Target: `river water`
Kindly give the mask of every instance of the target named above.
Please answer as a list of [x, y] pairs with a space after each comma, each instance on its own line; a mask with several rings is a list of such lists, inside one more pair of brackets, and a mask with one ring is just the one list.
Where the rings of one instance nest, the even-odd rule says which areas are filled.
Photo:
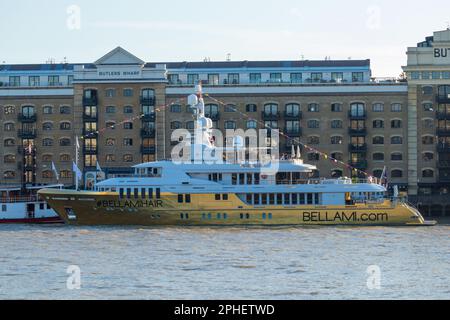
[[[450, 299], [450, 225], [441, 225], [436, 227], [422, 228], [355, 228], [351, 227], [247, 228], [156, 228], [28, 226], [0, 225], [0, 299], [290, 299]], [[76, 279], [69, 284], [80, 283], [80, 290], [67, 285], [67, 278]], [[80, 275], [67, 273], [69, 266], [76, 266], [74, 270], [80, 270]], [[368, 273], [369, 267], [376, 271], [375, 276]]]

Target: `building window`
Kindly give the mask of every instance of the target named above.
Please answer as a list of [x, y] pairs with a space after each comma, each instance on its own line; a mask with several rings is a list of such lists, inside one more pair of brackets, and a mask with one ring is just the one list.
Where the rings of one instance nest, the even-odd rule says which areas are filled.
[[312, 145], [316, 145], [320, 144], [320, 138], [317, 136], [309, 136], [307, 139], [307, 143]]
[[391, 144], [395, 145], [399, 145], [403, 143], [403, 138], [400, 136], [393, 136], [395, 137], [391, 137]]
[[430, 169], [426, 169], [422, 171], [422, 177], [425, 178], [433, 178], [434, 176], [434, 171]]
[[395, 119], [397, 120], [392, 120], [391, 123], [391, 128], [397, 129], [402, 127], [402, 121], [400, 120]]
[[376, 136], [374, 137], [373, 138], [373, 144], [376, 145], [384, 145], [384, 137], [382, 136]]
[[331, 112], [341, 112], [343, 111], [343, 107], [342, 104], [338, 103], [335, 103], [331, 104]]
[[425, 71], [421, 73], [423, 81], [424, 80], [429, 80], [430, 78], [430, 72], [426, 71]]
[[113, 121], [107, 121], [105, 124], [107, 129], [115, 130], [115, 125], [117, 124]]
[[4, 174], [4, 179], [15, 179], [16, 175], [17, 174], [13, 171], [5, 171]]
[[225, 112], [228, 113], [236, 112], [237, 108], [235, 105], [231, 104], [227, 104], [224, 109]]
[[47, 138], [45, 139], [43, 139], [42, 144], [44, 146], [53, 146], [53, 139]]
[[225, 121], [225, 123], [224, 128], [227, 129], [236, 129], [236, 122], [234, 121]]
[[19, 87], [21, 85], [20, 82], [20, 76], [10, 76], [9, 79], [9, 86], [14, 87]]
[[107, 106], [106, 109], [106, 113], [108, 114], [112, 114], [116, 112], [116, 107], [112, 106]]
[[402, 112], [402, 105], [398, 103], [395, 103], [391, 105], [391, 112]]
[[60, 125], [60, 130], [71, 130], [71, 123], [69, 122], [61, 122]]
[[170, 106], [170, 112], [175, 113], [181, 113], [182, 109], [181, 105], [174, 104]]
[[40, 76], [29, 76], [29, 86], [32, 87], [39, 87], [40, 85]]
[[433, 145], [434, 143], [434, 136], [423, 136], [422, 139], [422, 144], [425, 145]]
[[344, 80], [343, 73], [341, 72], [332, 72], [331, 75], [331, 82], [337, 82], [339, 83], [343, 81]]
[[261, 83], [261, 73], [250, 73], [249, 75], [250, 83]]
[[219, 85], [219, 74], [208, 74], [208, 84], [211, 85]]
[[308, 105], [308, 112], [319, 112], [319, 105], [316, 103], [312, 103]]
[[4, 131], [11, 132], [9, 131], [14, 131], [15, 129], [15, 124], [13, 123], [5, 123], [4, 126]]
[[58, 86], [60, 85], [59, 76], [48, 76], [48, 86]]
[[292, 117], [298, 117], [300, 114], [300, 106], [299, 104], [291, 103], [292, 104], [287, 104], [285, 107], [286, 115]]
[[109, 138], [107, 139], [106, 140], [106, 146], [114, 146], [116, 142], [117, 141], [113, 138]]
[[433, 93], [433, 87], [431, 86], [423, 86], [422, 89], [422, 94], [425, 95], [432, 95]]
[[232, 73], [228, 74], [228, 84], [239, 84], [239, 74], [237, 73]]
[[71, 179], [72, 177], [72, 171], [66, 170], [61, 170], [60, 175], [61, 178], [66, 179]]
[[73, 85], [74, 76], [73, 75], [69, 75], [68, 78], [68, 84], [69, 86]]
[[247, 104], [246, 107], [246, 112], [257, 112], [257, 105], [255, 104]]
[[51, 162], [53, 158], [52, 154], [44, 154], [42, 157], [42, 161], [45, 162]]
[[131, 122], [124, 122], [123, 125], [123, 129], [126, 130], [132, 130], [133, 128], [133, 123]]
[[8, 115], [15, 114], [15, 107], [13, 106], [6, 106], [5, 105], [4, 110], [5, 115]]
[[343, 142], [343, 137], [339, 136], [332, 136], [331, 139], [331, 144], [336, 145], [341, 145]]
[[190, 130], [194, 130], [195, 128], [195, 122], [193, 121], [190, 121], [186, 122], [186, 129]]
[[420, 72], [418, 72], [414, 71], [416, 72], [411, 72], [411, 79], [414, 80], [419, 80], [420, 78]]
[[47, 179], [49, 179], [53, 177], [53, 175], [52, 171], [48, 170], [46, 170], [42, 172], [42, 178]]
[[171, 128], [172, 130], [181, 129], [182, 127], [182, 123], [178, 121], [175, 121], [171, 122]]
[[425, 119], [421, 122], [423, 123], [423, 127], [426, 128], [433, 128], [435, 123], [433, 119]]
[[64, 138], [60, 139], [60, 143], [59, 141], [60, 146], [64, 147], [72, 145], [71, 144], [71, 140], [68, 138]]
[[277, 83], [281, 83], [282, 81], [282, 74], [280, 73], [270, 73], [270, 82]]
[[321, 82], [323, 78], [323, 74], [321, 73], [311, 73], [311, 81], [314, 82]]
[[343, 177], [343, 170], [341, 169], [336, 169], [331, 171], [331, 176], [334, 180], [335, 179]]
[[403, 154], [401, 153], [392, 153], [391, 156], [391, 161], [402, 161], [403, 159]]
[[15, 163], [16, 161], [16, 156], [11, 154], [7, 155], [5, 155], [4, 158], [4, 163]]
[[318, 120], [309, 120], [307, 123], [308, 128], [317, 129], [320, 127], [320, 121]]
[[433, 71], [432, 74], [432, 79], [436, 80], [439, 79], [440, 79], [441, 73], [437, 71]]
[[61, 106], [60, 109], [60, 114], [71, 114], [71, 108], [68, 106]]
[[331, 154], [332, 159], [338, 160], [339, 161], [343, 161], [343, 153], [339, 152], [336, 152]]
[[46, 114], [53, 114], [53, 107], [51, 106], [44, 106], [43, 109], [43, 113]]
[[352, 75], [352, 82], [363, 82], [364, 78], [364, 73], [362, 72], [353, 72]]
[[105, 96], [109, 98], [115, 97], [116, 95], [116, 90], [114, 89], [107, 89], [105, 92]]
[[257, 129], [257, 121], [253, 120], [250, 120], [246, 122], [246, 125], [247, 129]]
[[343, 128], [343, 121], [341, 120], [332, 120], [331, 123], [331, 128], [335, 129], [339, 129]]
[[384, 121], [382, 120], [374, 120], [373, 123], [373, 128], [376, 129], [380, 129], [384, 128]]
[[425, 152], [424, 154], [423, 152], [422, 158], [424, 162], [429, 162], [434, 160], [434, 154], [430, 152]]
[[384, 112], [384, 105], [381, 103], [376, 103], [372, 105], [372, 111], [375, 112]]
[[68, 154], [61, 154], [60, 157], [60, 161], [63, 162], [70, 162], [71, 160], [71, 156]]
[[43, 123], [42, 127], [43, 131], [49, 131], [53, 130], [53, 123], [49, 122], [44, 122], [46, 123]]
[[308, 156], [307, 154], [308, 161], [319, 161], [320, 159], [320, 155], [317, 153], [308, 153]]
[[131, 106], [125, 106], [123, 110], [124, 112], [124, 114], [132, 114], [133, 112], [133, 107]]
[[291, 83], [301, 83], [302, 81], [302, 73], [291, 73], [290, 75]]
[[384, 161], [385, 158], [384, 153], [374, 153], [373, 156], [373, 160], [376, 161]]
[[423, 110], [426, 111], [434, 111], [433, 104], [431, 103], [423, 103]]
[[187, 77], [187, 83], [190, 84], [197, 84], [199, 81], [199, 75], [197, 74], [188, 74]]
[[129, 138], [124, 138], [123, 141], [123, 146], [133, 146], [133, 139]]
[[394, 178], [402, 178], [403, 176], [403, 171], [398, 169], [394, 170], [392, 170], [391, 173], [391, 177]]
[[129, 154], [125, 154], [123, 157], [123, 162], [129, 163], [127, 162], [133, 162], [133, 155]]
[[179, 75], [177, 74], [169, 74], [168, 77], [169, 84], [177, 84], [181, 82], [179, 79]]

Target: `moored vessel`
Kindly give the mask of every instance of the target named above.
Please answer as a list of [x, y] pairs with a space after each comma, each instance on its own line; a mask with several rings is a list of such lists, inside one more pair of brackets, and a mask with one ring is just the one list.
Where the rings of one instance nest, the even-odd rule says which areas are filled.
[[[293, 150], [291, 157], [277, 157], [269, 153], [269, 161], [253, 160], [238, 157], [237, 153], [246, 152], [242, 137], [235, 139], [232, 148], [222, 148], [216, 145], [217, 138], [213, 133], [212, 121], [205, 117], [204, 103], [199, 85], [195, 94], [188, 97], [189, 105], [195, 110], [196, 120], [194, 139], [184, 139], [184, 147], [175, 153], [190, 153], [184, 161], [159, 161], [135, 166], [133, 175], [108, 179], [95, 184], [95, 191], [60, 190], [44, 189], [37, 192], [58, 214], [66, 223], [79, 225], [206, 226], [224, 226], [245, 225], [264, 226], [287, 225], [313, 225], [422, 226], [435, 224], [424, 219], [418, 210], [396, 195], [390, 199], [386, 197], [387, 191], [380, 181], [372, 177], [363, 181], [345, 178], [335, 179], [318, 179], [311, 176], [316, 167], [302, 162], [300, 148]], [[223, 154], [233, 153], [232, 161], [223, 162]]]

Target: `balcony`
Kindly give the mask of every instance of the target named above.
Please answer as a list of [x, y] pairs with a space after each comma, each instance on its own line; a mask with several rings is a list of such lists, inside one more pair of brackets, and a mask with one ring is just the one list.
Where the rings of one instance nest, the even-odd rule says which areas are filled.
[[364, 111], [363, 113], [359, 112], [349, 111], [349, 119], [354, 120], [365, 120], [367, 119], [367, 115]]
[[349, 152], [358, 153], [362, 153], [367, 152], [368, 149], [367, 144], [349, 144]]
[[144, 113], [141, 118], [144, 121], [154, 122], [156, 119], [156, 113], [152, 112], [153, 113]]
[[448, 112], [443, 112], [437, 111], [436, 116], [437, 120], [450, 120], [450, 112], [446, 113]]
[[97, 131], [92, 129], [88, 129], [84, 128], [82, 132], [84, 137], [91, 138], [96, 138], [98, 137], [98, 133]]
[[367, 128], [349, 128], [349, 132], [348, 130], [350, 136], [362, 136], [367, 135]]
[[289, 112], [285, 111], [284, 116], [286, 120], [299, 120], [303, 118], [303, 116], [302, 112], [298, 111], [299, 112]]
[[22, 139], [34, 139], [37, 137], [37, 133], [36, 129], [22, 129], [18, 130], [18, 137]]
[[439, 103], [445, 104], [450, 103], [450, 94], [444, 95], [446, 94], [440, 94], [436, 96], [436, 102]]
[[262, 114], [262, 119], [268, 121], [274, 121], [280, 119], [280, 113], [278, 112], [267, 112], [263, 111]]
[[20, 113], [18, 116], [18, 121], [24, 123], [33, 123], [37, 121], [37, 115], [35, 114], [26, 114]]
[[447, 137], [450, 136], [450, 128], [437, 128], [436, 130], [436, 134], [439, 136], [443, 136]]
[[217, 121], [220, 120], [220, 113], [218, 112], [214, 112], [212, 113], [205, 113], [205, 117], [209, 118], [213, 121]]
[[360, 160], [358, 161], [350, 161], [349, 164], [352, 167], [357, 169], [364, 170], [368, 168], [368, 161], [366, 160]]
[[156, 152], [156, 147], [154, 146], [141, 146], [141, 153], [144, 154], [155, 154]]
[[141, 105], [150, 106], [154, 106], [155, 104], [155, 97], [145, 96], [140, 96], [140, 103]]
[[155, 129], [141, 129], [141, 137], [144, 138], [155, 138], [156, 134], [156, 133]]
[[97, 146], [85, 146], [87, 145], [83, 146], [83, 153], [85, 154], [89, 154], [94, 155], [98, 153], [98, 149]]
[[92, 96], [90, 97], [83, 97], [83, 106], [97, 106], [98, 104], [98, 100], [97, 96]]
[[302, 129], [300, 128], [296, 129], [287, 129], [285, 130], [285, 134], [289, 136], [290, 137], [298, 137], [302, 136]]
[[438, 143], [437, 147], [437, 151], [443, 153], [450, 153], [450, 143]]
[[91, 114], [83, 113], [83, 120], [87, 122], [97, 122], [98, 120], [98, 114]]

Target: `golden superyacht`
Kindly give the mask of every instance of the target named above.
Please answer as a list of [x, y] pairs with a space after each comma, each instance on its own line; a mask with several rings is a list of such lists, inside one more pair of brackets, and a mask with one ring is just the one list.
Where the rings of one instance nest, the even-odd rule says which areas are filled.
[[290, 158], [277, 161], [276, 171], [267, 170], [261, 162], [237, 161], [232, 163], [210, 162], [202, 158], [205, 150], [215, 150], [215, 140], [212, 135], [212, 121], [205, 117], [201, 87], [197, 86], [197, 93], [188, 97], [189, 103], [196, 112], [196, 134], [192, 146], [193, 156], [191, 161], [179, 163], [175, 161], [161, 161], [141, 164], [134, 167], [134, 175], [109, 179], [94, 184], [95, 191], [60, 190], [48, 189], [39, 190], [39, 194], [58, 214], [66, 223], [76, 225], [126, 225], [149, 226], [264, 226], [333, 225], [394, 226], [426, 226], [435, 224], [424, 219], [417, 209], [400, 199], [397, 194], [391, 199], [386, 198], [387, 189], [375, 179], [356, 183], [351, 179], [312, 179], [311, 174], [317, 167], [303, 163], [299, 152], [294, 149]]

